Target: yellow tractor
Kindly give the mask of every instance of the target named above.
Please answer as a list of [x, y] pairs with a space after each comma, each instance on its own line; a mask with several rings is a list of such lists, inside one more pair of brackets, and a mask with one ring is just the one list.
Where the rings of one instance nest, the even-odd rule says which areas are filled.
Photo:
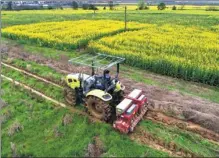
[[[79, 73], [68, 74], [65, 78], [65, 83], [64, 94], [66, 102], [71, 105], [74, 106], [78, 104], [84, 104], [90, 114], [98, 119], [103, 120], [107, 122], [112, 119], [114, 113], [116, 113], [115, 107], [122, 101], [123, 97], [125, 86], [120, 82], [118, 77], [119, 73], [119, 69], [120, 63], [126, 59], [122, 58], [99, 53], [94, 55], [94, 54], [90, 55], [86, 54], [69, 60], [69, 63], [82, 66], [89, 67], [92, 69], [91, 75], [79, 72]], [[114, 77], [110, 77], [110, 69], [116, 64], [116, 73]], [[101, 71], [100, 75], [97, 73]]]

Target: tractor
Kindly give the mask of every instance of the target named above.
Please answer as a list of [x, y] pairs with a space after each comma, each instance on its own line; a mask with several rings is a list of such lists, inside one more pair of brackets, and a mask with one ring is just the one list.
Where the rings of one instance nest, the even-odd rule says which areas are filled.
[[[75, 73], [69, 74], [65, 77], [65, 81], [64, 96], [67, 103], [73, 106], [80, 104], [84, 104], [87, 110], [92, 116], [96, 118], [104, 121], [113, 123], [113, 127], [124, 133], [129, 133], [127, 132], [133, 131], [134, 128], [146, 112], [147, 98], [143, 95], [143, 91], [136, 89], [129, 94], [128, 96], [124, 97], [124, 93], [125, 87], [119, 80], [118, 76], [119, 76], [120, 63], [121, 63], [126, 59], [119, 57], [99, 53], [91, 55], [86, 54], [69, 60], [69, 63], [86, 67], [90, 67], [92, 70], [90, 75], [83, 73]], [[116, 73], [114, 77], [110, 77], [110, 69], [116, 64]], [[101, 71], [101, 73], [97, 72]]]

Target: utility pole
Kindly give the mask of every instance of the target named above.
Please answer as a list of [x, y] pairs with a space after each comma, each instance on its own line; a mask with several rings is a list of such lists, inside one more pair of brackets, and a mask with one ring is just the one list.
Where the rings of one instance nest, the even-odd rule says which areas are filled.
[[127, 6], [125, 6], [125, 32], [127, 29]]

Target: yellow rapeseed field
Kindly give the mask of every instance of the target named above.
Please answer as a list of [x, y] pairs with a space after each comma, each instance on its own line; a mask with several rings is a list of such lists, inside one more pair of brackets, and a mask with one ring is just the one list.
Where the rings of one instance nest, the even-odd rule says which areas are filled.
[[151, 70], [154, 72], [172, 76], [205, 83], [213, 85], [219, 85], [219, 35], [218, 33], [194, 27], [177, 26], [167, 25], [160, 26], [152, 25], [148, 25], [145, 29], [136, 31], [131, 31], [122, 33], [109, 37], [105, 37], [97, 41], [94, 41], [89, 44], [90, 51], [101, 52], [105, 52], [111, 54], [125, 57], [128, 64]]
[[[78, 20], [80, 21], [75, 21], [53, 22], [48, 22], [40, 23], [25, 25], [18, 25], [10, 27], [3, 29], [3, 35], [12, 39], [25, 40], [33, 43], [37, 43], [42, 46], [54, 47], [60, 49], [73, 49], [87, 45], [88, 41], [96, 39], [106, 35], [114, 34], [120, 32], [124, 30], [124, 23], [120, 21], [106, 20], [98, 20], [94, 21], [90, 20]], [[139, 29], [145, 27], [145, 25], [140, 23], [130, 22], [128, 25], [130, 29]]]
[[108, 20], [78, 20], [80, 21], [47, 22], [24, 25], [17, 25], [3, 29], [3, 35], [12, 39], [15, 39], [27, 42], [36, 43], [42, 46], [52, 47], [64, 50], [84, 47], [88, 45], [89, 50], [92, 52], [101, 52], [125, 57], [128, 64], [150, 70], [154, 72], [184, 79], [189, 80], [206, 83], [212, 85], [219, 85], [219, 41], [218, 26], [212, 27], [212, 31], [204, 28], [175, 25], [169, 25], [169, 24], [160, 26], [153, 24], [143, 24], [135, 22], [129, 22], [128, 25], [129, 30], [124, 33], [124, 24], [122, 21]]

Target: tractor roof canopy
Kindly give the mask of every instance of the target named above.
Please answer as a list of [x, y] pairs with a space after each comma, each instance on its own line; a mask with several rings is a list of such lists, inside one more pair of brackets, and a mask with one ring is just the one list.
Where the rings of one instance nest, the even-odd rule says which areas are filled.
[[101, 69], [104, 70], [108, 69], [113, 66], [116, 65], [120, 65], [118, 64], [122, 62], [126, 59], [124, 58], [118, 57], [116, 56], [108, 55], [100, 53], [95, 53], [97, 54], [85, 54], [75, 58], [70, 59], [69, 62], [69, 63], [74, 64], [86, 66], [93, 68]]

